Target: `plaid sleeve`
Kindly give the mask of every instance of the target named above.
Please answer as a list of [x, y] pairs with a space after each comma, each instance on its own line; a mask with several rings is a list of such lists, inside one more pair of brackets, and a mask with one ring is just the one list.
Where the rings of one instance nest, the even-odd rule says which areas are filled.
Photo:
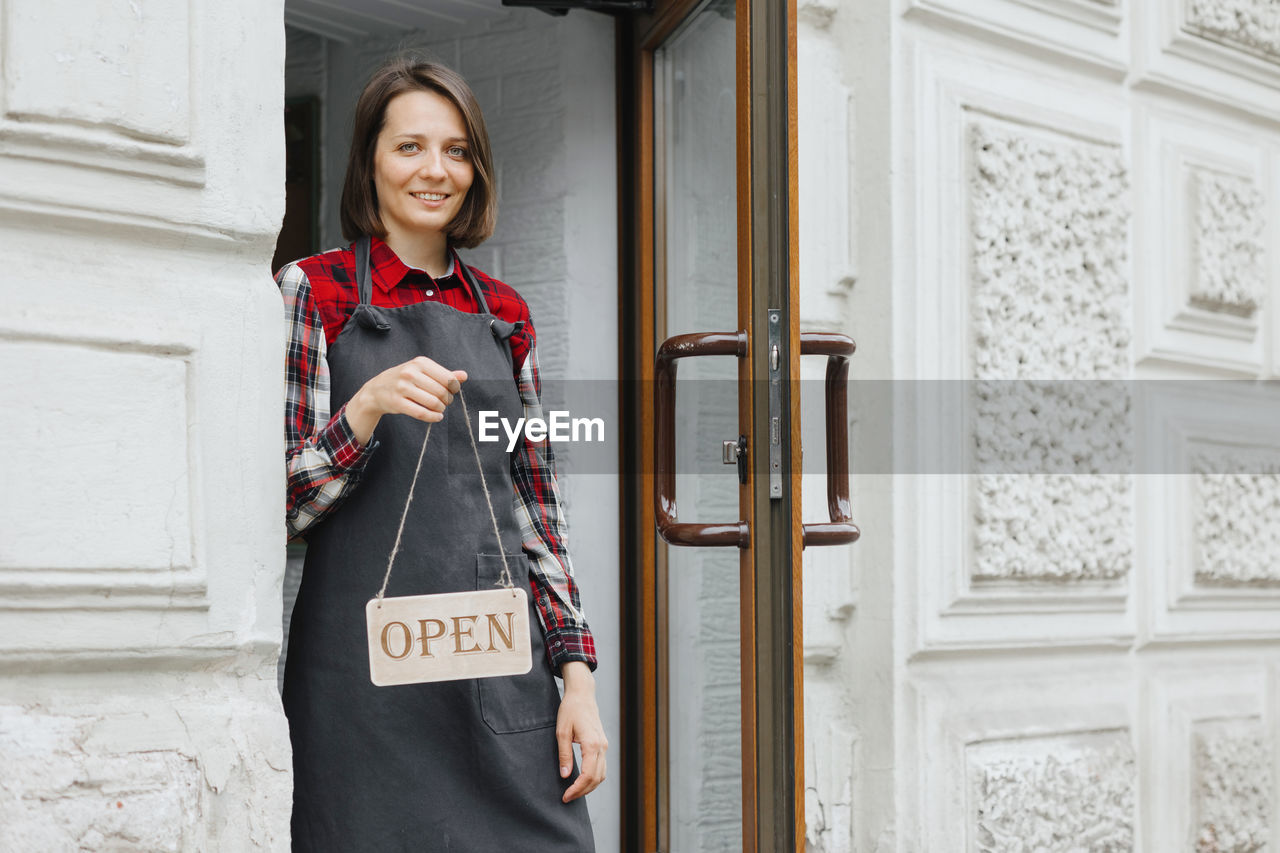
[[275, 277], [282, 293], [287, 327], [285, 424], [287, 485], [286, 524], [289, 538], [295, 538], [338, 506], [355, 487], [364, 468], [377, 443], [372, 441], [366, 448], [358, 443], [345, 417], [345, 407], [330, 416], [330, 379], [326, 356], [326, 337], [306, 273], [295, 264], [287, 264]]
[[[583, 660], [594, 671], [597, 665], [594, 640], [583, 613], [567, 547], [567, 529], [554, 470], [554, 456], [547, 440], [535, 443], [527, 440], [512, 455], [512, 475], [515, 488], [515, 511], [520, 522], [523, 547], [531, 562], [531, 586], [545, 637], [548, 657], [553, 670], [557, 672], [562, 663]], [[526, 418], [542, 418], [536, 344], [526, 354], [517, 383]]]

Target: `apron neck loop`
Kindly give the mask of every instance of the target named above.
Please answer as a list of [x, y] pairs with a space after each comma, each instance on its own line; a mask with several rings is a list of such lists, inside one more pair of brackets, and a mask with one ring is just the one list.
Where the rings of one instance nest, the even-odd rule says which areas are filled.
[[[370, 267], [371, 237], [363, 235], [357, 240], [355, 248], [358, 292], [360, 304], [370, 305], [372, 300], [371, 274]], [[449, 246], [448, 251], [453, 254], [454, 268], [469, 288], [480, 309], [479, 313], [492, 314], [482, 292], [466, 266], [453, 248]]]

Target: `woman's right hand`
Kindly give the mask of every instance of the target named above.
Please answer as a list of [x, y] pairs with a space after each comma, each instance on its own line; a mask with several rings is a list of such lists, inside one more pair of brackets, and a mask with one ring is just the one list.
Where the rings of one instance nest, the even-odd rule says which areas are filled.
[[444, 410], [461, 388], [461, 383], [467, 379], [467, 372], [459, 370], [450, 371], [425, 356], [421, 356], [390, 368], [368, 380], [352, 397], [346, 406], [346, 418], [357, 440], [362, 446], [367, 445], [378, 422], [383, 414], [404, 414], [429, 423], [442, 420]]

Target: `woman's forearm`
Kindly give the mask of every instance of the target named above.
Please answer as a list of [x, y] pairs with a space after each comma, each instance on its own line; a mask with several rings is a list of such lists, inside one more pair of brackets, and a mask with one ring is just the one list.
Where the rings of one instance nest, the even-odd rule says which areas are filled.
[[582, 661], [570, 661], [563, 664], [560, 669], [566, 692], [571, 692], [585, 691], [594, 694], [595, 686], [594, 676], [588, 664]]
[[364, 388], [360, 388], [351, 398], [346, 407], [346, 416], [348, 424], [357, 442], [362, 446], [366, 446], [371, 439], [374, 430], [379, 422], [381, 414], [369, 401]]

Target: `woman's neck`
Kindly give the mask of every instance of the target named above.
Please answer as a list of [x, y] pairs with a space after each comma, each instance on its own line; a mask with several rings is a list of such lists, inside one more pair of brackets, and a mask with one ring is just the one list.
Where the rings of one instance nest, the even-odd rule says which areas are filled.
[[443, 276], [447, 271], [449, 264], [446, 236], [440, 232], [419, 233], [408, 235], [389, 230], [383, 240], [406, 265], [426, 272], [433, 277]]

